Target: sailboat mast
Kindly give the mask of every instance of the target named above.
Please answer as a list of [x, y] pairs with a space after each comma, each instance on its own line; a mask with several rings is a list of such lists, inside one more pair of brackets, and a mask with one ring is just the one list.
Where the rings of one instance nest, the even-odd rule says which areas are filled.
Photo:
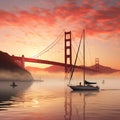
[[85, 87], [85, 30], [83, 30], [83, 78], [84, 84], [83, 84]]

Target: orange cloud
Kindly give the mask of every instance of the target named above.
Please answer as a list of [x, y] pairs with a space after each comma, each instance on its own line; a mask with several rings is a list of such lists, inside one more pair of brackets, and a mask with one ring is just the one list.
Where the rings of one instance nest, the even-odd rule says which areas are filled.
[[89, 32], [95, 35], [96, 34], [102, 34], [100, 33], [105, 34], [113, 34], [111, 33], [119, 34], [120, 30], [119, 28], [120, 28], [119, 22], [120, 24], [120, 18], [119, 14], [120, 8], [116, 7], [111, 7], [105, 10], [100, 10], [96, 11], [95, 15], [94, 13], [94, 18], [91, 23], [92, 24], [88, 26], [89, 30]]
[[37, 8], [35, 12], [35, 8], [30, 11], [22, 11], [22, 10], [16, 13], [7, 12], [7, 11], [0, 10], [0, 14], [2, 19], [0, 23], [0, 25], [5, 25], [3, 26], [8, 25], [14, 25], [19, 26], [28, 24], [28, 25], [33, 22], [36, 22], [40, 24], [46, 23], [47, 24], [52, 24], [54, 23], [54, 19], [52, 18], [50, 13], [49, 12], [49, 11], [44, 10], [40, 10], [38, 8], [39, 12], [38, 10], [37, 12]]
[[[92, 35], [103, 34], [108, 34], [108, 35], [113, 33], [120, 34], [117, 32], [120, 32], [120, 24], [119, 26], [120, 20], [120, 14], [119, 16], [120, 7], [116, 6], [106, 6], [106, 3], [95, 0], [93, 4], [89, 3], [88, 0], [84, 0], [82, 4], [83, 5], [77, 4], [71, 0], [70, 2], [66, 2], [65, 4], [61, 4], [51, 9], [44, 8], [40, 8], [35, 6], [31, 7], [29, 10], [23, 11], [23, 10], [15, 12], [11, 12], [0, 10], [1, 19], [0, 24], [2, 26], [9, 25], [22, 26], [26, 26], [39, 25], [40, 27], [44, 25], [45, 25], [46, 29], [50, 28], [51, 27], [56, 27], [56, 29], [58, 29], [57, 26], [58, 27], [61, 21], [64, 29], [64, 27], [66, 21], [69, 26], [67, 27], [74, 26], [72, 29], [79, 33], [82, 29], [86, 28], [88, 32], [88, 34]], [[100, 3], [97, 5], [98, 1]]]

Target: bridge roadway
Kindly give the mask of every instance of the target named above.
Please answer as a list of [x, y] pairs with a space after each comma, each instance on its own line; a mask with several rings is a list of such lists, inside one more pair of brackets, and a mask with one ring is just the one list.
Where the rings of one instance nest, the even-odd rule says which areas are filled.
[[[31, 62], [31, 63], [42, 63], [42, 64], [50, 64], [51, 65], [63, 66], [64, 67], [65, 66], [65, 63], [55, 62], [54, 61], [42, 60], [41, 59], [35, 59], [35, 58], [26, 58], [26, 57], [24, 57], [22, 58], [22, 57], [18, 57], [18, 56], [12, 56], [14, 60], [22, 61], [22, 62]], [[86, 67], [86, 70], [94, 71], [95, 72], [96, 70]], [[83, 66], [75, 66], [77, 68], [83, 69]], [[22, 61], [23, 60], [23, 61]]]
[[[45, 60], [38, 59], [32, 58], [28, 58], [24, 57], [23, 59], [24, 61], [22, 62], [26, 62], [37, 63], [48, 64], [53, 65], [64, 66], [65, 64], [64, 63], [56, 62]], [[21, 61], [22, 59], [22, 57], [14, 56], [13, 55], [13, 59], [16, 60]]]

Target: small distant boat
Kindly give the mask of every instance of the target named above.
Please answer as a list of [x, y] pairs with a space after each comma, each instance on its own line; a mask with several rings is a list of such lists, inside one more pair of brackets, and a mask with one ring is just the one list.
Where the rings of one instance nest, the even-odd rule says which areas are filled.
[[99, 87], [98, 86], [94, 86], [92, 85], [97, 83], [95, 82], [89, 82], [85, 80], [85, 30], [83, 30], [83, 85], [82, 85], [80, 81], [80, 84], [76, 85], [71, 85], [70, 82], [72, 78], [73, 74], [77, 59], [80, 47], [81, 41], [82, 39], [81, 39], [78, 47], [78, 51], [77, 52], [75, 61], [74, 66], [72, 70], [71, 76], [69, 81], [68, 88], [69, 86], [72, 90], [77, 91], [86, 91], [84, 90], [90, 91], [95, 90], [99, 90]]
[[12, 87], [17, 87], [18, 86], [13, 80], [12, 84], [9, 85]]

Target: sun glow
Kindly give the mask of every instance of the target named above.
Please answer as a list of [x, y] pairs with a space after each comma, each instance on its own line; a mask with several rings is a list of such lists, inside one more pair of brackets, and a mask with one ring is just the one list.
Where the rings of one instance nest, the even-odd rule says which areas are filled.
[[[41, 51], [48, 47], [56, 38], [61, 31], [72, 31], [75, 37], [75, 39], [79, 37], [81, 33], [82, 29], [86, 29], [86, 34], [88, 38], [93, 49], [92, 52], [94, 55], [92, 59], [99, 57], [101, 62], [106, 65], [115, 68], [120, 68], [119, 62], [120, 58], [118, 55], [119, 47], [119, 41], [120, 31], [118, 26], [120, 21], [119, 16], [119, 12], [120, 10], [118, 1], [112, 1], [109, 5], [103, 2], [94, 1], [94, 5], [87, 2], [81, 1], [78, 2], [74, 1], [73, 3], [69, 1], [64, 2], [64, 1], [59, 2], [52, 6], [45, 5], [39, 4], [34, 4], [37, 2], [32, 1], [29, 3], [31, 7], [28, 6], [24, 1], [19, 3], [19, 6], [15, 1], [16, 11], [14, 9], [14, 5], [10, 3], [10, 7], [6, 6], [6, 1], [2, 1], [0, 6], [1, 8], [0, 13], [1, 17], [0, 26], [1, 50], [10, 54], [11, 55], [13, 54], [21, 57], [23, 53], [25, 57], [31, 57], [37, 54]], [[43, 59], [64, 62], [64, 44], [60, 42], [63, 41], [64, 43], [64, 36], [63, 39], [58, 42], [56, 47], [55, 47], [53, 51], [48, 51], [48, 53], [43, 56], [39, 56]], [[22, 7], [19, 8], [20, 4]], [[61, 54], [62, 55], [58, 55], [58, 53]], [[53, 57], [53, 53], [55, 54]]]

